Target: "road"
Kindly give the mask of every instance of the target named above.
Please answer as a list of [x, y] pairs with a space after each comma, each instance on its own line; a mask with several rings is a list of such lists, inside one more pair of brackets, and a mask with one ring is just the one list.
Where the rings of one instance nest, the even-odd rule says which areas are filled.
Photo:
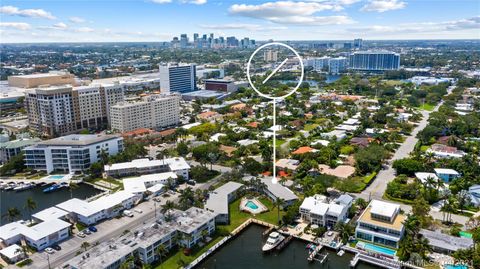
[[[62, 248], [62, 250], [49, 255], [43, 251], [32, 254], [30, 257], [34, 262], [25, 268], [49, 268], [47, 258], [48, 255], [50, 261], [50, 268], [54, 268], [58, 266], [62, 265], [75, 256], [78, 251], [81, 251], [80, 246], [83, 242], [87, 242], [92, 245], [98, 242], [103, 242], [122, 235], [125, 230], [133, 230], [134, 228], [143, 224], [148, 220], [155, 217], [155, 203], [153, 200], [149, 200], [138, 205], [134, 209], [140, 209], [144, 212], [140, 214], [136, 213], [133, 218], [123, 217], [119, 219], [113, 218], [114, 219], [104, 221], [96, 225], [98, 232], [88, 235], [84, 238], [80, 238], [74, 235], [67, 240], [59, 244]], [[220, 175], [205, 183], [199, 183], [194, 186], [191, 186], [194, 190], [199, 189], [207, 189], [212, 185], [216, 184], [220, 179], [221, 173]], [[168, 201], [178, 202], [179, 198], [179, 194], [177, 193], [167, 198], [161, 198], [161, 202], [156, 204], [157, 214], [160, 214], [160, 208]], [[231, 168], [218, 165], [213, 165], [213, 169], [223, 173], [226, 172], [231, 171]], [[184, 184], [178, 187], [182, 189], [189, 187], [189, 185]], [[193, 165], [197, 165], [197, 162], [189, 162]], [[18, 267], [10, 266], [6, 268], [16, 268]]]

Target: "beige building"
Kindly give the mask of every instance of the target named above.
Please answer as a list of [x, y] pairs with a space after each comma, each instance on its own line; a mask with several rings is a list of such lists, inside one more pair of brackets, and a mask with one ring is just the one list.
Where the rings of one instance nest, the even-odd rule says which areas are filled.
[[34, 88], [26, 90], [26, 95], [25, 102], [28, 115], [30, 128], [34, 131], [42, 135], [53, 137], [74, 133], [80, 130], [90, 128], [95, 129], [108, 127], [108, 111], [110, 107], [118, 102], [123, 101], [124, 96], [122, 88], [109, 85], [103, 86], [100, 85], [73, 87], [69, 85]]
[[121, 132], [126, 132], [141, 128], [160, 129], [177, 125], [179, 121], [180, 105], [181, 95], [173, 93], [171, 94], [156, 94], [144, 97], [140, 100], [129, 102], [124, 102], [118, 103], [110, 108], [111, 125], [111, 129]]
[[264, 61], [269, 62], [276, 62], [278, 58], [278, 51], [268, 50], [264, 52]]
[[9, 86], [13, 87], [26, 88], [32, 88], [44, 85], [64, 85], [66, 84], [75, 85], [75, 79], [74, 75], [67, 72], [51, 72], [49, 73], [42, 73], [26, 75], [12, 76], [8, 76], [8, 82]]

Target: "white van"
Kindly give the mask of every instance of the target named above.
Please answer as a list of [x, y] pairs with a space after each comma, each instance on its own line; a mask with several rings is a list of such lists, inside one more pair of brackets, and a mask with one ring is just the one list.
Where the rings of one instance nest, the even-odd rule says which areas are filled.
[[124, 210], [123, 213], [124, 216], [133, 217], [134, 215], [132, 211], [128, 210]]

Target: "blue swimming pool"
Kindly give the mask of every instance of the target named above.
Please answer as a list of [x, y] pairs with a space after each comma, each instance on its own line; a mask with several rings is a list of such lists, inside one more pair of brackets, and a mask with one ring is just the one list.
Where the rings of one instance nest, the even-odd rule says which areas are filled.
[[62, 179], [65, 175], [52, 175], [47, 178], [53, 180], [58, 180]]
[[379, 246], [377, 245], [371, 244], [364, 242], [359, 242], [358, 244], [357, 242], [357, 247], [363, 249], [367, 251], [370, 251], [390, 256], [395, 256], [396, 252], [395, 250], [384, 247]]
[[255, 210], [259, 208], [257, 204], [256, 204], [252, 201], [247, 201], [247, 203], [245, 205], [249, 208]]
[[457, 265], [447, 264], [449, 265], [444, 265], [444, 269], [468, 269], [468, 266], [464, 265]]

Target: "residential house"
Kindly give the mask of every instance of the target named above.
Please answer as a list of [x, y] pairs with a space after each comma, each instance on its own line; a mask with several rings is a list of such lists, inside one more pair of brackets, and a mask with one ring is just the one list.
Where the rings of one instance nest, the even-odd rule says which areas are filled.
[[236, 199], [238, 197], [238, 193], [243, 189], [244, 185], [240, 183], [234, 182], [228, 182], [210, 193], [204, 208], [216, 214], [215, 219], [216, 223], [228, 224], [230, 220], [229, 215], [229, 203]]

